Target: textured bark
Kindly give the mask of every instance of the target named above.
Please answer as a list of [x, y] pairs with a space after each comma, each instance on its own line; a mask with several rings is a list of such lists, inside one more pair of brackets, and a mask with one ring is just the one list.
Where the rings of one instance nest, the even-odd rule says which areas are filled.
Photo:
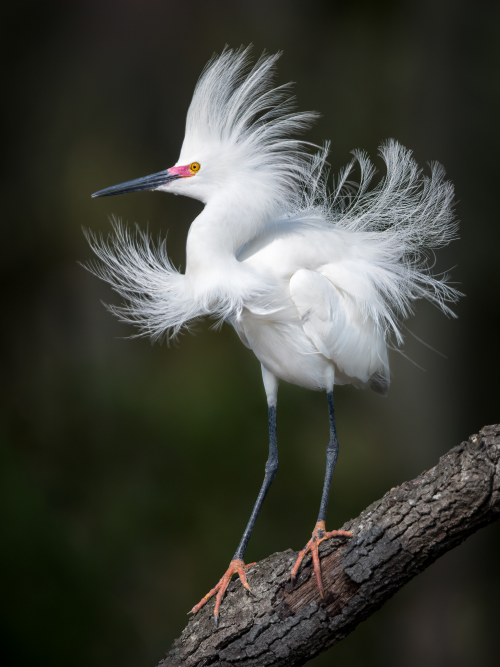
[[302, 569], [294, 587], [290, 582], [290, 574], [296, 555], [292, 550], [274, 554], [252, 567], [248, 574], [248, 581], [256, 598], [249, 597], [238, 580], [231, 583], [221, 608], [220, 625], [216, 630], [212, 617], [214, 604], [213, 600], [192, 618], [168, 655], [158, 667], [242, 666], [246, 667], [287, 666], [301, 665], [344, 638], [413, 577], [480, 528], [500, 517], [500, 424], [485, 428], [443, 456], [434, 468], [390, 491], [341, 528], [352, 531], [354, 538], [336, 538], [321, 544], [323, 581], [326, 593], [324, 602], [319, 597], [309, 558]]

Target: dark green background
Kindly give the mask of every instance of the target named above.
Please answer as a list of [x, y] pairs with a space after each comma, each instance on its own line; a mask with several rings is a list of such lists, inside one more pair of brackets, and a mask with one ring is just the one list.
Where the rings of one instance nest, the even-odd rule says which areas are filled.
[[[90, 200], [95, 190], [172, 166], [179, 155], [185, 115], [197, 77], [214, 50], [254, 42], [255, 52], [283, 50], [278, 82], [295, 80], [300, 109], [317, 109], [324, 115], [306, 138], [332, 141], [331, 165], [335, 172], [349, 160], [349, 150], [361, 146], [375, 157], [378, 143], [391, 136], [413, 149], [418, 162], [442, 161], [456, 186], [462, 239], [439, 254], [438, 269], [449, 269], [465, 294], [452, 321], [424, 303], [408, 327], [447, 356], [444, 360], [408, 335], [405, 351], [425, 372], [393, 353], [393, 387], [388, 399], [347, 387], [335, 392], [341, 453], [332, 491], [328, 528], [338, 527], [390, 488], [434, 465], [440, 455], [485, 424], [498, 422], [499, 227], [498, 216], [500, 13], [493, 3], [426, 0], [395, 2], [156, 0], [66, 2], [10, 2], [2, 8], [2, 241], [0, 249], [3, 293], [0, 497], [1, 514], [1, 657], [6, 665], [153, 667], [185, 625], [187, 612], [218, 580], [234, 552], [261, 482], [267, 447], [266, 407], [258, 363], [227, 326], [217, 333], [206, 323], [171, 347], [126, 338], [133, 330], [117, 322], [99, 301], [118, 301], [109, 288], [76, 264], [92, 257], [80, 227], [108, 233], [110, 213], [168, 237], [171, 256], [182, 268], [188, 224], [201, 209], [197, 202], [154, 193]], [[421, 575], [342, 643], [310, 664], [319, 665], [464, 667], [497, 664], [500, 526], [483, 530]], [[281, 466], [248, 549], [247, 560], [258, 560], [277, 550], [301, 548], [311, 533], [319, 504], [328, 431], [325, 396], [282, 384], [278, 411]]]

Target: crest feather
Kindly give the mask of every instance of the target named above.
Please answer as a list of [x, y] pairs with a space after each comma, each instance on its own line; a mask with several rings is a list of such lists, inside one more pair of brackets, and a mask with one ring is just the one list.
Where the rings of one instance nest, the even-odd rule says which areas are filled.
[[209, 152], [211, 159], [222, 161], [226, 164], [236, 164], [247, 171], [260, 174], [263, 179], [272, 178], [274, 185], [286, 189], [288, 196], [306, 176], [310, 169], [311, 156], [306, 148], [310, 143], [289, 137], [306, 131], [319, 116], [316, 112], [295, 112], [295, 96], [290, 94], [291, 83], [275, 87], [275, 64], [281, 54], [268, 55], [263, 54], [252, 68], [250, 60], [250, 47], [233, 50], [226, 47], [220, 56], [215, 56], [209, 61], [197, 83], [187, 115], [185, 136], [181, 152], [180, 163], [201, 152]]

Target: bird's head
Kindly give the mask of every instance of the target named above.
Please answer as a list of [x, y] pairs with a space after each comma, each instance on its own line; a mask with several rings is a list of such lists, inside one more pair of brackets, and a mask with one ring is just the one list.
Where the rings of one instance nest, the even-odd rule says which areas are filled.
[[234, 160], [223, 161], [221, 154], [211, 160], [207, 155], [203, 163], [197, 160], [188, 162], [182, 159], [174, 166], [163, 171], [116, 185], [94, 193], [92, 197], [103, 197], [142, 191], [159, 191], [183, 195], [200, 200], [205, 203], [222, 187], [226, 191], [231, 184], [241, 182], [242, 170], [237, 170], [234, 165]]
[[93, 197], [108, 196], [146, 190], [156, 190], [180, 194], [207, 202], [219, 193], [235, 192], [238, 198], [257, 199], [280, 206], [290, 198], [290, 193], [308, 170], [309, 158], [302, 142], [289, 137], [294, 132], [302, 131], [310, 125], [316, 114], [293, 112], [293, 99], [288, 96], [288, 85], [273, 88], [274, 65], [279, 55], [261, 57], [253, 68], [249, 67], [249, 49], [231, 50], [226, 48], [221, 55], [211, 60], [197, 83], [186, 121], [186, 132], [179, 159], [175, 166], [155, 174], [127, 182], [96, 192]]

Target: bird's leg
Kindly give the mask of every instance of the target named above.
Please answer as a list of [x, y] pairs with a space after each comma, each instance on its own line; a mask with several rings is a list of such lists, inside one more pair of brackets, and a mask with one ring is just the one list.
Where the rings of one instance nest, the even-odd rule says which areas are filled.
[[217, 594], [214, 612], [214, 622], [218, 628], [219, 609], [226, 590], [233, 575], [238, 574], [243, 586], [251, 593], [246, 577], [246, 572], [254, 563], [245, 565], [243, 561], [244, 554], [258, 515], [266, 495], [276, 475], [278, 467], [278, 457], [276, 423], [276, 404], [269, 406], [269, 455], [266, 463], [264, 480], [246, 528], [227, 571], [216, 586], [192, 609], [190, 613], [196, 613], [213, 595]]
[[329, 411], [330, 431], [330, 440], [326, 450], [327, 459], [324, 483], [319, 513], [317, 521], [310, 540], [299, 554], [291, 573], [292, 582], [296, 577], [302, 561], [305, 555], [310, 551], [312, 555], [314, 570], [319, 591], [322, 598], [324, 597], [318, 546], [322, 541], [338, 536], [346, 536], [351, 537], [352, 533], [345, 531], [335, 531], [327, 532], [325, 529], [325, 522], [333, 473], [337, 462], [339, 448], [338, 444], [335, 420], [333, 397], [333, 390], [327, 393]]

